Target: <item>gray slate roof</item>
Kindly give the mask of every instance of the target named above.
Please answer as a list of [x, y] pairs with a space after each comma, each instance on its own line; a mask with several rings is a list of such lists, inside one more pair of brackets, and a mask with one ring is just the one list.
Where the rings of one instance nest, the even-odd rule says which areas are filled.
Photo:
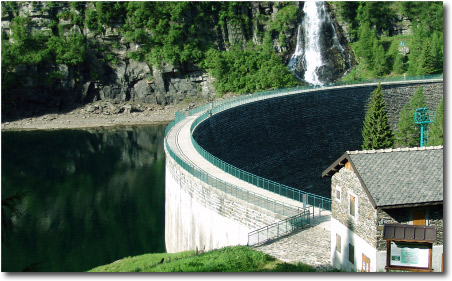
[[436, 147], [406, 148], [346, 152], [373, 199], [377, 207], [381, 207], [391, 205], [400, 205], [443, 201], [443, 146]]

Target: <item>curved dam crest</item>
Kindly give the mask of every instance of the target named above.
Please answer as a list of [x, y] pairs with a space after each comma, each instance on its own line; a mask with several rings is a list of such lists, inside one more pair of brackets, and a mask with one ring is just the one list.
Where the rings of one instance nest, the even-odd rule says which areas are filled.
[[[192, 113], [187, 117], [176, 116], [175, 124], [168, 128], [165, 148], [166, 156], [165, 237], [167, 252], [176, 252], [186, 250], [207, 250], [233, 245], [246, 245], [250, 231], [272, 224], [284, 218], [266, 209], [262, 204], [258, 206], [240, 199], [209, 184], [205, 177], [215, 176], [220, 178], [221, 173], [227, 174], [238, 185], [247, 184], [219, 169], [205, 159], [192, 147], [191, 136], [201, 147], [222, 160], [239, 168], [254, 174], [307, 192], [330, 198], [331, 181], [321, 177], [322, 171], [348, 150], [359, 150], [362, 142], [361, 131], [365, 113], [371, 94], [377, 85], [364, 85], [314, 89], [250, 102], [218, 112], [200, 123], [190, 132], [190, 126], [202, 112]], [[411, 98], [419, 86], [423, 85], [425, 98], [428, 107], [435, 111], [443, 95], [443, 80], [427, 81], [403, 82], [383, 84], [384, 96], [391, 126], [395, 129], [400, 111]], [[298, 208], [303, 205], [299, 202], [253, 186], [262, 191], [262, 195], [278, 201], [283, 201]]]
[[[321, 177], [321, 172], [348, 150], [361, 150], [362, 138], [361, 134], [364, 117], [371, 94], [377, 86], [366, 86], [364, 87], [347, 87], [335, 89], [325, 89], [269, 99], [232, 108], [219, 113], [199, 124], [193, 134], [194, 139], [207, 151], [226, 162], [250, 173], [308, 192], [330, 198], [330, 179]], [[404, 105], [408, 103], [419, 86], [423, 86], [427, 107], [435, 111], [443, 95], [443, 87], [442, 83], [411, 83], [383, 86], [384, 97], [391, 126], [395, 130], [400, 112]]]

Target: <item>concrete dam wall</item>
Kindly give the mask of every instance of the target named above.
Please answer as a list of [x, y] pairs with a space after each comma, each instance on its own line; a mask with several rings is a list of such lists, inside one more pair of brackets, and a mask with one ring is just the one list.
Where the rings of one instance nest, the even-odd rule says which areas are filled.
[[[327, 197], [330, 196], [330, 179], [321, 177], [321, 172], [348, 150], [360, 150], [362, 142], [361, 130], [367, 106], [372, 92], [377, 86], [359, 86], [334, 89], [325, 89], [274, 98], [243, 105], [226, 110], [214, 115], [198, 125], [193, 134], [194, 138], [204, 149], [226, 162], [251, 173], [301, 190]], [[435, 110], [443, 96], [443, 81], [437, 82], [383, 85], [384, 97], [391, 125], [394, 131], [397, 125], [399, 114], [404, 105], [409, 102], [418, 87], [422, 85], [428, 109]]]
[[256, 206], [240, 200], [230, 195], [220, 191], [196, 178], [181, 167], [167, 154], [165, 178], [165, 243], [167, 252], [171, 253], [190, 250], [210, 250], [233, 245], [246, 245], [248, 241], [248, 233], [255, 229], [263, 227], [279, 221], [283, 218]]

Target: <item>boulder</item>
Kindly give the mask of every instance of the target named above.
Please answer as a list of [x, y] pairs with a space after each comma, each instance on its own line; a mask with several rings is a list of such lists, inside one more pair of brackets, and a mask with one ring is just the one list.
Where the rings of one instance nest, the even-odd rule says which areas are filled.
[[134, 84], [141, 80], [145, 79], [150, 76], [150, 70], [148, 65], [144, 62], [140, 62], [133, 60], [129, 60], [129, 62], [126, 70], [126, 74], [128, 78], [129, 83]]
[[115, 105], [116, 104], [109, 103], [108, 106], [108, 111], [113, 114], [117, 114], [121, 112], [121, 108]]
[[124, 113], [129, 114], [131, 113], [132, 109], [132, 105], [130, 104], [126, 104], [123, 106], [124, 112]]
[[96, 110], [95, 106], [94, 106], [90, 104], [86, 106], [85, 111], [91, 113], [95, 111]]

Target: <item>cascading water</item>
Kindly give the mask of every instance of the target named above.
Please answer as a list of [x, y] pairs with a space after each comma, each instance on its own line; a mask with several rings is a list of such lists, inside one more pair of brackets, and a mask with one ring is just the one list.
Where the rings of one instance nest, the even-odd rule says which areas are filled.
[[288, 66], [291, 71], [293, 71], [296, 69], [296, 65], [300, 56], [303, 54], [303, 45], [301, 40], [302, 38], [301, 29], [302, 31], [302, 25], [300, 25], [298, 26], [297, 37], [297, 42], [295, 51], [291, 57], [289, 61]]
[[[326, 10], [324, 2], [305, 1], [303, 9], [304, 15], [303, 19], [298, 28], [297, 35], [297, 43], [295, 51], [289, 61], [288, 66], [290, 70], [294, 72], [297, 77], [313, 85], [323, 85], [322, 81], [330, 81], [336, 79], [337, 72], [345, 71], [336, 69], [335, 75], [330, 75], [334, 66], [328, 57], [335, 57], [334, 52], [338, 53], [344, 61], [347, 69], [351, 66], [350, 56], [346, 54], [344, 47], [340, 43], [334, 26]], [[299, 75], [304, 72], [304, 75]]]
[[322, 20], [319, 9], [323, 7], [323, 2], [306, 1], [303, 10], [305, 14], [305, 17], [303, 21], [303, 28], [305, 31], [305, 48], [304, 55], [306, 67], [304, 78], [305, 81], [311, 84], [318, 85], [322, 84], [319, 80], [318, 76], [317, 71], [322, 65], [321, 51], [319, 42]]

